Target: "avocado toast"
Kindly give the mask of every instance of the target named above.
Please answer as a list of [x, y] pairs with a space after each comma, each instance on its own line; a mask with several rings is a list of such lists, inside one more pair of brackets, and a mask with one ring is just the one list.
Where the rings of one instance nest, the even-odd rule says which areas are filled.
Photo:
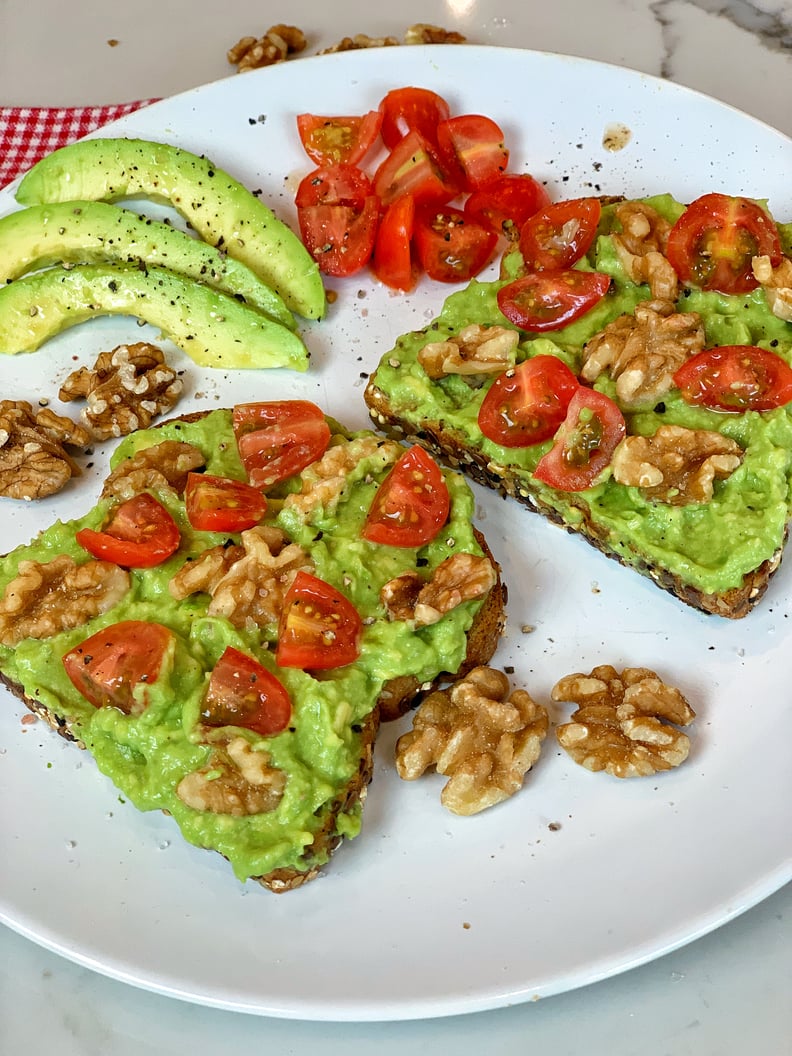
[[[142, 810], [161, 809], [172, 815], [188, 841], [224, 854], [241, 880], [253, 877], [274, 891], [288, 890], [315, 876], [341, 840], [358, 833], [379, 719], [401, 715], [417, 692], [443, 676], [489, 660], [502, 628], [503, 600], [497, 567], [471, 522], [473, 499], [461, 475], [438, 471], [438, 491], [447, 496], [447, 515], [431, 526], [432, 538], [393, 545], [364, 538], [376, 498], [407, 454], [402, 447], [366, 431], [350, 434], [305, 400], [196, 413], [131, 435], [115, 450], [100, 501], [76, 521], [58, 522], [4, 558], [0, 570], [0, 673], [5, 684], [60, 733], [90, 749], [100, 769]], [[435, 611], [424, 621], [385, 608], [383, 587], [404, 576], [440, 588], [445, 570], [461, 562], [480, 571], [479, 588], [443, 601], [434, 590]], [[260, 431], [294, 410], [307, 417], [318, 439], [303, 467], [281, 466], [281, 480], [262, 459]], [[216, 502], [203, 488], [246, 486], [248, 478], [267, 494], [250, 527], [231, 531], [229, 518], [245, 498]], [[166, 512], [148, 513], [148, 558], [135, 557], [119, 524], [119, 513], [143, 498]]]
[[[789, 305], [790, 227], [776, 223], [757, 202], [711, 194], [687, 207], [663, 195], [633, 202], [580, 199], [596, 216], [589, 247], [560, 270], [526, 260], [523, 242], [506, 252], [497, 281], [473, 283], [448, 298], [439, 316], [426, 329], [404, 335], [381, 360], [366, 389], [366, 400], [375, 424], [391, 435], [419, 442], [479, 482], [510, 495], [702, 611], [729, 617], [743, 617], [757, 604], [781, 558], [792, 499], [792, 420], [789, 363], [792, 358], [792, 313]], [[557, 275], [577, 287], [597, 280], [601, 287], [569, 323], [545, 328], [540, 317], [555, 310], [552, 293], [542, 300], [541, 284]], [[720, 239], [724, 230], [734, 237], [725, 267], [737, 262], [743, 270], [723, 276], [708, 238]], [[513, 305], [521, 297], [536, 315], [527, 326]], [[690, 234], [693, 219], [707, 208], [706, 222]], [[683, 254], [678, 247], [686, 229], [690, 240]]]

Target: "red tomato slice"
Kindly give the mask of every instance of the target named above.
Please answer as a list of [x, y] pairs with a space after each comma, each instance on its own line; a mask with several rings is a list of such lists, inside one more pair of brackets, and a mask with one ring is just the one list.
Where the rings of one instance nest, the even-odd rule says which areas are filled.
[[431, 541], [447, 521], [450, 507], [450, 496], [441, 470], [432, 457], [422, 448], [416, 445], [404, 452], [381, 484], [370, 507], [362, 532], [363, 537], [372, 542], [403, 548], [420, 547]]
[[169, 512], [160, 502], [146, 491], [120, 504], [112, 513], [110, 521], [100, 532], [86, 527], [76, 533], [76, 541], [95, 558], [109, 561], [128, 568], [148, 568], [161, 564], [178, 549], [180, 541], [179, 528]]
[[497, 244], [497, 235], [492, 231], [467, 219], [460, 210], [449, 207], [433, 207], [425, 206], [416, 213], [414, 240], [417, 257], [422, 267], [429, 277], [437, 281], [450, 283], [467, 281], [479, 273], [490, 260]]
[[783, 406], [792, 401], [792, 368], [776, 354], [755, 346], [722, 346], [700, 352], [690, 358], [674, 373], [674, 383], [681, 389], [683, 398], [688, 402], [724, 411], [764, 411]]
[[418, 276], [418, 271], [412, 260], [411, 243], [414, 229], [415, 209], [415, 201], [412, 195], [406, 194], [398, 198], [388, 206], [380, 221], [373, 254], [372, 267], [377, 279], [393, 289], [409, 292], [415, 286]]
[[537, 270], [552, 270], [567, 269], [584, 256], [594, 241], [601, 214], [601, 204], [597, 197], [567, 200], [552, 204], [536, 213], [526, 221], [521, 232], [519, 245], [527, 268]]
[[352, 275], [365, 266], [373, 252], [379, 220], [379, 200], [373, 196], [366, 198], [362, 207], [328, 204], [298, 208], [298, 220], [302, 241], [324, 274], [340, 277]]
[[282, 667], [310, 670], [322, 670], [339, 668], [355, 661], [360, 653], [359, 641], [362, 630], [362, 621], [354, 605], [331, 585], [309, 573], [299, 571], [285, 596], [279, 627], [276, 661]]
[[382, 113], [378, 109], [361, 116], [345, 117], [332, 117], [303, 114], [297, 115], [297, 125], [302, 144], [307, 154], [319, 165], [358, 164], [373, 146], [379, 134], [382, 121]]
[[432, 152], [430, 144], [416, 131], [411, 131], [397, 143], [378, 168], [374, 177], [374, 191], [385, 207], [404, 194], [411, 194], [417, 203], [424, 202], [444, 203], [457, 195], [458, 189], [448, 181]]
[[281, 733], [290, 723], [292, 711], [291, 701], [287, 690], [277, 678], [254, 658], [229, 646], [220, 657], [211, 674], [207, 691], [202, 704], [201, 721], [212, 727], [235, 726], [247, 729], [266, 737]]
[[501, 174], [485, 187], [472, 193], [465, 202], [464, 211], [468, 218], [504, 236], [510, 241], [517, 241], [522, 228], [530, 217], [551, 203], [544, 187], [528, 174]]
[[165, 654], [174, 639], [170, 630], [160, 624], [141, 621], [123, 621], [102, 629], [64, 655], [62, 660], [66, 673], [74, 686], [95, 708], [114, 707], [126, 714], [140, 714], [148, 705], [149, 701], [145, 689], [137, 694], [135, 688], [142, 684], [152, 684], [158, 680]]
[[296, 474], [323, 455], [329, 444], [331, 433], [322, 410], [308, 400], [291, 400], [236, 405], [233, 415], [233, 427], [241, 460], [246, 470], [251, 486], [264, 490]]
[[189, 472], [187, 479], [185, 498], [187, 517], [194, 529], [201, 531], [237, 532], [250, 528], [259, 523], [267, 509], [267, 501], [260, 491], [245, 482], [203, 473]]
[[761, 207], [746, 198], [710, 193], [699, 198], [688, 207], [673, 227], [668, 238], [666, 254], [681, 281], [708, 290], [715, 290], [726, 293], [741, 293], [754, 289], [758, 284], [751, 267], [752, 257], [759, 255], [768, 255], [774, 267], [780, 263], [782, 254], [777, 227]]
[[504, 173], [508, 165], [509, 151], [505, 145], [503, 130], [488, 117], [473, 114], [453, 117], [437, 125], [437, 141], [440, 158], [452, 173], [457, 165], [464, 175], [463, 190], [479, 190]]
[[450, 109], [446, 101], [439, 95], [428, 89], [411, 87], [391, 90], [382, 100], [379, 108], [383, 117], [381, 131], [383, 143], [391, 151], [401, 139], [411, 131], [416, 131], [427, 141], [434, 144], [438, 124], [450, 117]]
[[295, 198], [295, 204], [298, 209], [321, 205], [343, 205], [361, 208], [367, 198], [374, 193], [370, 177], [361, 169], [351, 164], [326, 165], [314, 170], [301, 180]]
[[580, 384], [577, 378], [565, 363], [553, 355], [538, 355], [505, 372], [496, 378], [486, 395], [479, 410], [478, 423], [483, 434], [492, 441], [506, 447], [524, 447], [538, 443], [553, 436], [565, 418], [569, 404]]
[[618, 406], [605, 394], [581, 385], [570, 401], [565, 419], [559, 429], [552, 447], [540, 460], [534, 472], [536, 478], [558, 490], [570, 492], [584, 490], [592, 485], [600, 473], [610, 462], [616, 448], [626, 433], [625, 421]]
[[544, 271], [528, 274], [502, 287], [497, 294], [498, 306], [505, 317], [525, 331], [540, 333], [560, 329], [578, 318], [593, 307], [606, 293], [610, 285], [610, 277], [601, 273], [570, 269], [562, 271]]

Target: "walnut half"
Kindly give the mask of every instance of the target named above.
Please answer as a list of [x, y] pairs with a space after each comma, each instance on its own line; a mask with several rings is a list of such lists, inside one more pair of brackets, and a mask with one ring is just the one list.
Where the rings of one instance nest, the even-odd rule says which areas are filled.
[[284, 24], [272, 25], [259, 39], [253, 36], [245, 36], [227, 51], [227, 58], [229, 63], [236, 66], [239, 73], [272, 65], [284, 61], [292, 54], [299, 53], [305, 49], [307, 42], [305, 35], [298, 27]]
[[28, 500], [46, 497], [60, 491], [70, 479], [82, 472], [68, 452], [67, 447], [85, 449], [90, 445], [92, 437], [84, 427], [46, 408], [34, 413], [32, 405], [26, 401], [1, 400], [0, 405], [0, 496]]
[[558, 681], [551, 691], [552, 700], [573, 702], [578, 706], [570, 721], [555, 728], [558, 742], [578, 764], [591, 771], [604, 771], [618, 778], [645, 776], [677, 767], [687, 758], [690, 746], [689, 737], [675, 727], [689, 725], [696, 715], [680, 690], [665, 683], [651, 670], [644, 668], [625, 668], [620, 675], [612, 665], [600, 665], [587, 675], [580, 673], [571, 674]]
[[497, 325], [487, 326], [474, 323], [465, 327], [456, 334], [438, 342], [430, 342], [418, 352], [418, 361], [430, 378], [437, 379], [450, 374], [469, 375], [499, 373], [514, 366], [519, 338], [518, 331]]
[[244, 737], [238, 736], [229, 740], [225, 746], [220, 745], [213, 748], [208, 761], [204, 767], [183, 777], [176, 788], [176, 795], [188, 806], [197, 811], [241, 817], [271, 812], [278, 806], [286, 784], [286, 773], [273, 767], [268, 753], [255, 750]]
[[464, 602], [484, 598], [497, 583], [497, 574], [489, 558], [460, 552], [451, 555], [440, 563], [429, 578], [425, 579], [416, 572], [407, 572], [386, 583], [380, 592], [380, 596], [390, 618], [396, 620], [414, 620], [416, 627], [427, 626], [436, 623], [446, 614]]

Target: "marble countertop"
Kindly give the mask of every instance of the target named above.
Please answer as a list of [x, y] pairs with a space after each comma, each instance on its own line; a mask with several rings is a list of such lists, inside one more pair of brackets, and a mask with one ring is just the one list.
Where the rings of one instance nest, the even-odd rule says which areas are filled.
[[[0, 1052], [54, 1052], [61, 1056], [133, 1056], [241, 1051], [255, 1044], [295, 1055], [321, 1050], [329, 1055], [418, 1051], [508, 1054], [531, 1050], [561, 1056], [730, 1056], [741, 1052], [792, 1053], [792, 1013], [788, 999], [792, 977], [792, 887], [787, 887], [710, 935], [618, 977], [529, 1005], [439, 1020], [388, 1024], [317, 1024], [267, 1019], [198, 1007], [132, 988], [69, 962], [6, 929], [0, 929]], [[547, 6], [508, 0], [405, 0], [387, 14], [372, 7], [367, 17], [353, 0], [318, 6], [308, 0], [293, 0], [286, 6], [232, 0], [221, 6], [189, 0], [139, 0], [134, 6], [84, 0], [77, 6], [0, 0], [0, 105], [59, 106], [110, 103], [167, 95], [233, 74], [225, 50], [243, 35], [258, 35], [282, 20], [303, 27], [312, 53], [354, 33], [401, 36], [407, 26], [420, 20], [463, 32], [474, 43], [516, 46], [588, 57], [658, 75], [714, 96], [792, 136], [792, 0], [558, 0]], [[792, 829], [788, 803], [778, 821]], [[684, 880], [669, 897], [684, 897]]]

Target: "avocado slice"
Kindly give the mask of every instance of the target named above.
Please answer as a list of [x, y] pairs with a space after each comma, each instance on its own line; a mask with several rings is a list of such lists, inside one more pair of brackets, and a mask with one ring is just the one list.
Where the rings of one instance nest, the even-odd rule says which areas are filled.
[[75, 201], [46, 205], [33, 206], [0, 218], [0, 285], [28, 272], [59, 263], [138, 263], [163, 266], [184, 276], [204, 283], [244, 301], [284, 326], [295, 329], [294, 317], [278, 294], [263, 282], [245, 265], [204, 242], [166, 224], [110, 204], [88, 201]]
[[134, 316], [155, 326], [201, 366], [224, 368], [253, 368], [286, 367], [304, 372], [308, 365], [308, 353], [299, 335], [233, 298], [163, 268], [87, 264], [39, 271], [0, 288], [0, 352], [11, 354], [33, 351], [49, 338], [71, 326], [97, 316], [114, 314]]
[[57, 150], [40, 161], [24, 176], [16, 192], [17, 201], [24, 205], [51, 203], [79, 199], [112, 201], [141, 195], [172, 204], [206, 241], [244, 263], [279, 293], [289, 308], [308, 319], [322, 318], [327, 304], [319, 268], [295, 233], [243, 185], [206, 158], [174, 146], [140, 139], [99, 138], [82, 140]]

